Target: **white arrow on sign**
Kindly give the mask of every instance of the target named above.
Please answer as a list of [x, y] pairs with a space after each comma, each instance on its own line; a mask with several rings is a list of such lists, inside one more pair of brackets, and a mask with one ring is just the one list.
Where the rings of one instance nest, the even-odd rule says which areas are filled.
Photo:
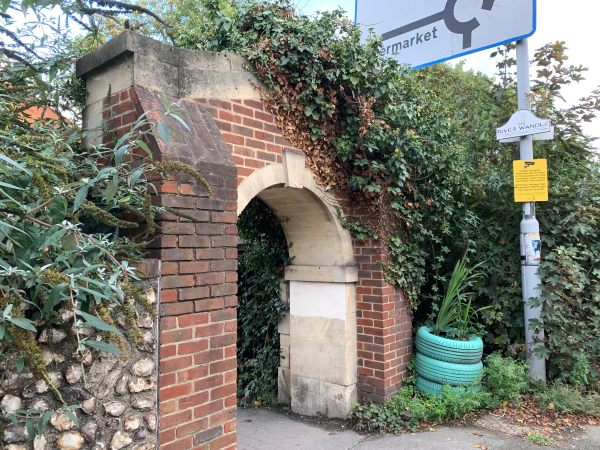
[[525, 110], [520, 110], [514, 114], [511, 118], [503, 127], [497, 128], [496, 133], [497, 140], [501, 141], [509, 139], [518, 138], [525, 136], [549, 133], [552, 131], [551, 121], [548, 119], [541, 119], [534, 115], [531, 111]]

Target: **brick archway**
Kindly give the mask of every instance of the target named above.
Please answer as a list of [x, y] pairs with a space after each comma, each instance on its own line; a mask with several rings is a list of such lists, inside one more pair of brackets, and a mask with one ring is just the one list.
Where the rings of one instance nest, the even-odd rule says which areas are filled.
[[282, 358], [280, 363], [278, 388], [280, 401], [291, 404], [292, 411], [300, 414], [342, 418], [348, 414], [357, 398], [356, 311], [355, 307], [357, 274], [351, 236], [341, 225], [337, 217], [338, 200], [323, 191], [315, 182], [311, 172], [306, 168], [304, 154], [290, 149], [283, 149], [282, 164], [273, 164], [255, 171], [238, 186], [238, 215], [253, 197], [259, 198], [269, 206], [280, 219], [288, 241], [293, 264], [285, 268], [285, 284], [291, 311], [280, 325]]
[[[256, 195], [284, 216], [297, 216], [286, 229], [289, 239], [296, 242], [297, 260], [285, 271], [292, 293], [297, 299], [298, 313], [299, 341], [290, 363], [315, 359], [323, 364], [300, 364], [297, 373], [296, 411], [312, 414], [319, 412], [333, 416], [343, 414], [357, 392], [359, 399], [381, 402], [391, 397], [402, 384], [412, 352], [410, 308], [402, 293], [386, 282], [382, 264], [388, 259], [385, 244], [376, 239], [354, 240], [340, 225], [335, 207], [339, 205], [348, 218], [370, 220], [371, 211], [343, 196], [334, 198], [321, 191], [304, 166], [302, 151], [292, 147], [265, 108], [256, 89], [257, 82], [244, 68], [245, 61], [241, 57], [177, 49], [128, 31], [78, 62], [77, 74], [86, 80], [88, 94], [84, 117], [88, 144], [111, 140], [125, 133], [142, 113], [157, 119], [164, 95], [187, 112], [190, 131], [167, 142], [152, 142], [157, 160], [179, 160], [199, 169], [214, 189], [211, 198], [184, 173], [158, 187], [157, 204], [183, 210], [195, 222], [166, 213], [160, 218], [160, 234], [153, 244], [151, 256], [161, 260], [160, 319], [159, 437], [161, 449], [235, 448], [236, 436], [237, 214]], [[337, 329], [336, 334], [328, 340], [332, 345], [322, 351], [315, 336], [321, 333], [310, 328], [320, 313], [325, 317], [320, 330]], [[334, 358], [315, 357], [336, 347]], [[323, 312], [325, 302], [339, 307]], [[290, 367], [291, 390], [294, 386], [294, 367]], [[301, 394], [306, 391], [316, 392], [311, 398]], [[313, 216], [314, 229], [305, 216]], [[313, 297], [333, 300], [313, 302]]]

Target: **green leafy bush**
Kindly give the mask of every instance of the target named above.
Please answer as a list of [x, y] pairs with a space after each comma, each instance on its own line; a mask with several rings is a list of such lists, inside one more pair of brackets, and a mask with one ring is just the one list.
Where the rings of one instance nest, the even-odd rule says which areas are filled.
[[[110, 352], [127, 359], [129, 346], [142, 343], [143, 337], [136, 320], [138, 306], [153, 316], [157, 314], [136, 282], [140, 278], [134, 264], [143, 257], [143, 250], [152, 239], [156, 228], [155, 217], [168, 208], [153, 207], [150, 197], [155, 190], [153, 182], [167, 178], [171, 170], [187, 172], [206, 188], [206, 181], [192, 168], [176, 162], [153, 162], [149, 146], [167, 126], [161, 121], [157, 122], [141, 119], [112, 146], [83, 147], [81, 131], [71, 122], [60, 118], [51, 120], [32, 120], [22, 113], [23, 99], [17, 95], [8, 81], [23, 75], [23, 68], [8, 65], [0, 68], [0, 361], [7, 372], [20, 372], [27, 367], [38, 380], [44, 380], [67, 416], [76, 422], [74, 411], [78, 406], [68, 404], [49, 376], [37, 338], [44, 332], [51, 334], [56, 330], [63, 330], [68, 337], [61, 344], [61, 351], [67, 356], [80, 359], [86, 351]], [[41, 432], [53, 411], [20, 410], [7, 416], [13, 423], [24, 422], [31, 439]], [[165, 103], [162, 117], [184, 122], [179, 112]], [[122, 317], [126, 326], [117, 325], [117, 317]]]
[[238, 224], [241, 243], [239, 248], [238, 271], [239, 276], [238, 287], [238, 397], [241, 404], [249, 404], [255, 401], [263, 403], [274, 403], [277, 399], [277, 370], [280, 360], [280, 342], [278, 326], [288, 308], [281, 298], [281, 288], [283, 268], [288, 261], [288, 247], [283, 230], [276, 215], [261, 200], [253, 199], [240, 216]]
[[577, 389], [582, 390], [591, 384], [592, 379], [592, 375], [595, 370], [590, 362], [590, 359], [588, 355], [583, 353], [573, 355], [573, 362], [572, 366], [565, 370], [561, 375], [557, 377], [557, 382], [566, 384]]
[[521, 394], [526, 391], [528, 384], [528, 379], [525, 364], [508, 357], [504, 357], [497, 353], [495, 353], [487, 357], [485, 364], [483, 383], [484, 388], [492, 397], [497, 404], [507, 401], [514, 404], [518, 404], [521, 398]]
[[424, 422], [435, 424], [462, 417], [466, 414], [474, 413], [491, 406], [492, 402], [491, 396], [487, 392], [455, 394], [447, 386], [440, 395], [432, 396], [420, 394], [414, 386], [407, 385], [401, 388], [399, 392], [389, 401], [383, 405], [377, 404], [356, 405], [350, 417], [357, 431], [380, 431], [399, 432], [403, 430], [415, 430]]
[[[135, 125], [133, 130], [119, 139], [114, 148], [99, 146], [86, 151], [82, 147], [80, 134], [71, 126], [55, 122], [48, 124], [25, 122], [13, 108], [16, 100], [0, 96], [0, 140], [3, 144], [0, 154], [0, 255], [0, 307], [4, 311], [0, 320], [1, 344], [5, 345], [9, 342], [19, 350], [29, 367], [36, 370], [39, 357], [21, 330], [39, 332], [45, 328], [74, 326], [75, 351], [81, 351], [87, 347], [117, 353], [124, 351], [123, 337], [113, 320], [116, 313], [126, 316], [130, 336], [134, 342], [141, 337], [128, 301], [143, 302], [143, 297], [131, 284], [138, 277], [132, 263], [141, 257], [141, 250], [157, 229], [153, 217], [162, 210], [151, 205], [150, 194], [154, 188], [149, 178], [168, 171], [169, 164], [151, 162], [149, 147], [144, 140], [152, 135], [150, 122], [142, 120]], [[80, 327], [91, 327], [107, 335], [102, 341], [79, 335]], [[146, 162], [141, 162], [131, 155], [136, 148], [148, 150]], [[63, 312], [72, 311], [71, 319]]]
[[543, 406], [552, 410], [565, 413], [570, 413], [583, 414], [596, 417], [600, 417], [600, 394], [594, 393], [585, 394], [579, 389], [560, 383], [557, 383], [535, 394], [536, 400]]

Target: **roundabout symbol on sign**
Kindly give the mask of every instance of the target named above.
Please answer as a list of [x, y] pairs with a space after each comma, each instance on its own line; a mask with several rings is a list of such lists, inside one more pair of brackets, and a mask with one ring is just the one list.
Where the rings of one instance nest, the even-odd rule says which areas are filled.
[[[462, 35], [463, 39], [463, 49], [467, 49], [471, 47], [472, 43], [472, 32], [479, 27], [480, 23], [475, 17], [467, 21], [461, 21], [456, 18], [456, 6], [459, 0], [448, 0], [443, 11], [434, 14], [391, 31], [382, 34], [383, 41], [385, 41], [435, 23], [443, 20], [448, 30], [453, 33]], [[491, 11], [496, 0], [483, 0], [481, 9]]]

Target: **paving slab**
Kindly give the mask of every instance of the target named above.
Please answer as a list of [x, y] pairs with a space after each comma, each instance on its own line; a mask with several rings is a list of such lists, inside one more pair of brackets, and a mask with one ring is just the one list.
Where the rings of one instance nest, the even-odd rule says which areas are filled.
[[316, 426], [300, 422], [280, 413], [264, 409], [238, 409], [238, 450], [260, 450], [303, 449], [328, 450], [357, 448], [355, 447], [366, 438], [351, 430], [344, 430], [336, 431], [323, 429]]
[[[452, 426], [436, 427], [431, 432], [407, 433], [398, 435], [384, 434], [371, 435], [358, 433], [352, 430], [341, 428], [341, 425], [323, 427], [302, 421], [299, 417], [291, 416], [275, 410], [240, 408], [238, 412], [238, 449], [243, 450], [361, 450], [411, 449], [428, 450], [522, 450], [541, 449], [537, 445], [529, 443], [521, 437], [498, 432], [480, 425], [464, 426]], [[600, 427], [588, 427], [584, 432], [566, 436], [556, 440], [556, 445], [551, 448], [582, 450], [600, 450]]]

